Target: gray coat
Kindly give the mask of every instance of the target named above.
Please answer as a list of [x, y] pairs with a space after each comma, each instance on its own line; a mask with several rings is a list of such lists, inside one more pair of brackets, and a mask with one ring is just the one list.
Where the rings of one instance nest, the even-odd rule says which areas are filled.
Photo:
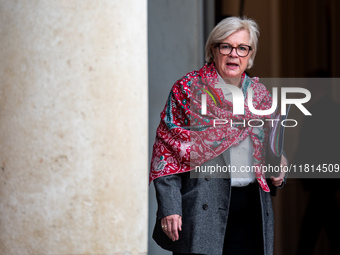
[[[154, 240], [164, 249], [180, 253], [195, 253], [209, 255], [222, 255], [223, 251], [224, 238], [226, 229], [231, 191], [230, 178], [225, 178], [207, 173], [200, 173], [196, 176], [192, 175], [193, 171], [189, 172], [161, 177], [154, 180], [158, 205], [157, 218], [153, 234]], [[259, 186], [262, 211], [263, 233], [264, 247], [265, 255], [269, 255], [273, 254], [274, 231], [274, 222], [271, 198], [270, 194], [263, 191]], [[174, 214], [178, 214], [182, 216], [182, 230], [179, 234], [179, 240], [174, 242], [163, 233], [160, 223], [161, 218]], [[204, 165], [229, 165], [230, 160], [225, 156], [228, 151], [208, 162]]]

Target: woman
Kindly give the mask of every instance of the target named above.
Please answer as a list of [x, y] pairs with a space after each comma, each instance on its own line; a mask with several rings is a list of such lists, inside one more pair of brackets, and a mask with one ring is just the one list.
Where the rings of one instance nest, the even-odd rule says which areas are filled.
[[[223, 20], [213, 29], [206, 43], [205, 56], [207, 63], [199, 70], [188, 73], [174, 84], [165, 107], [161, 114], [161, 121], [157, 131], [151, 164], [150, 181], [154, 181], [158, 205], [157, 218], [153, 237], [160, 246], [177, 254], [205, 254], [209, 255], [234, 254], [273, 254], [273, 214], [268, 184], [261, 170], [261, 165], [265, 163], [265, 151], [270, 127], [268, 122], [261, 127], [252, 127], [246, 124], [251, 119], [267, 119], [273, 116], [257, 116], [250, 111], [247, 102], [247, 91], [250, 87], [253, 92], [252, 102], [254, 107], [259, 110], [271, 109], [271, 96], [264, 86], [258, 82], [257, 78], [249, 78], [244, 71], [253, 65], [257, 47], [258, 27], [252, 19], [232, 17]], [[240, 92], [244, 97], [244, 114], [233, 115], [233, 93]], [[277, 187], [283, 185], [283, 174], [270, 180]], [[237, 171], [227, 171], [227, 175], [220, 176], [215, 170], [228, 168]], [[215, 119], [229, 120], [227, 125], [216, 125]], [[248, 172], [240, 171], [246, 166], [253, 166], [254, 171]], [[282, 157], [281, 164], [286, 164], [286, 160]], [[206, 99], [206, 110], [202, 108]], [[206, 172], [207, 168], [214, 171]], [[232, 121], [236, 125], [229, 125]]]

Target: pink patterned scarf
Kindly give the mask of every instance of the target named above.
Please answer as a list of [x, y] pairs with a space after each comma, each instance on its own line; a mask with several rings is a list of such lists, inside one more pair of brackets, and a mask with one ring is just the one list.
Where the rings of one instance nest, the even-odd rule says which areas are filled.
[[[229, 101], [225, 100], [221, 89], [215, 87], [218, 81], [218, 76], [213, 62], [205, 65], [200, 70], [191, 72], [176, 82], [173, 86], [164, 109], [161, 113], [161, 120], [156, 133], [156, 139], [153, 148], [153, 153], [151, 163], [150, 178], [150, 182], [156, 178], [168, 175], [186, 172], [216, 157], [232, 146], [238, 145], [242, 141], [248, 136], [251, 138], [254, 150], [253, 155], [253, 163], [256, 168], [255, 175], [259, 184], [264, 191], [269, 192], [269, 188], [262, 170], [262, 166], [265, 162], [266, 145], [270, 128], [270, 122], [264, 121], [263, 129], [257, 129], [246, 125], [250, 119], [259, 119], [263, 120], [273, 118], [268, 115], [260, 116], [254, 114], [249, 110], [247, 100], [245, 100], [244, 108], [245, 110], [244, 115], [233, 115], [233, 104]], [[270, 109], [272, 101], [270, 94], [263, 84], [259, 83], [257, 77], [251, 79], [246, 74], [242, 74], [242, 90], [245, 97], [248, 87], [253, 88], [253, 98], [252, 102], [255, 109], [262, 110]], [[201, 95], [204, 91], [212, 93], [215, 100], [207, 95], [207, 115], [201, 115]], [[246, 126], [240, 125], [231, 127], [230, 124], [213, 126], [213, 119], [224, 119], [239, 123], [245, 121]]]

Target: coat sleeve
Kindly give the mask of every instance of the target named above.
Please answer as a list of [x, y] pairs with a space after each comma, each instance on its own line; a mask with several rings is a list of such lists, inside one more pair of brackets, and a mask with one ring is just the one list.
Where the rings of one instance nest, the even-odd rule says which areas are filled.
[[157, 178], [153, 181], [155, 186], [157, 202], [158, 204], [157, 219], [161, 219], [167, 216], [177, 214], [182, 216], [182, 207], [181, 184], [182, 186], [181, 174], [173, 174], [164, 176]]

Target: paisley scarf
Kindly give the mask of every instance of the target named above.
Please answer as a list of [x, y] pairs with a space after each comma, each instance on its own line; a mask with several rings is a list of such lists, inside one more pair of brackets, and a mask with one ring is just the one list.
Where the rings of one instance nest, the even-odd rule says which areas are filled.
[[[271, 108], [271, 95], [257, 77], [249, 78], [244, 72], [241, 81], [244, 98], [244, 115], [233, 115], [233, 103], [224, 99], [222, 90], [214, 87], [218, 82], [218, 75], [214, 63], [207, 63], [200, 70], [190, 72], [175, 83], [172, 88], [164, 109], [161, 113], [161, 120], [156, 132], [156, 139], [153, 148], [150, 173], [150, 182], [158, 177], [186, 172], [216, 157], [232, 146], [237, 145], [250, 135], [252, 141], [253, 149], [253, 162], [256, 179], [263, 190], [269, 193], [269, 188], [262, 170], [265, 160], [266, 147], [270, 125], [265, 119], [271, 119], [273, 115], [256, 115], [251, 112], [248, 107], [247, 91], [249, 87], [253, 90], [252, 104], [256, 110], [266, 110]], [[202, 93], [208, 94], [207, 99], [206, 115], [201, 115], [201, 103]], [[231, 120], [235, 123], [246, 123], [231, 126], [229, 123], [225, 125], [214, 125], [214, 119]], [[248, 125], [248, 121], [253, 119], [263, 120], [263, 128], [254, 128]], [[253, 120], [251, 126], [255, 126]]]

